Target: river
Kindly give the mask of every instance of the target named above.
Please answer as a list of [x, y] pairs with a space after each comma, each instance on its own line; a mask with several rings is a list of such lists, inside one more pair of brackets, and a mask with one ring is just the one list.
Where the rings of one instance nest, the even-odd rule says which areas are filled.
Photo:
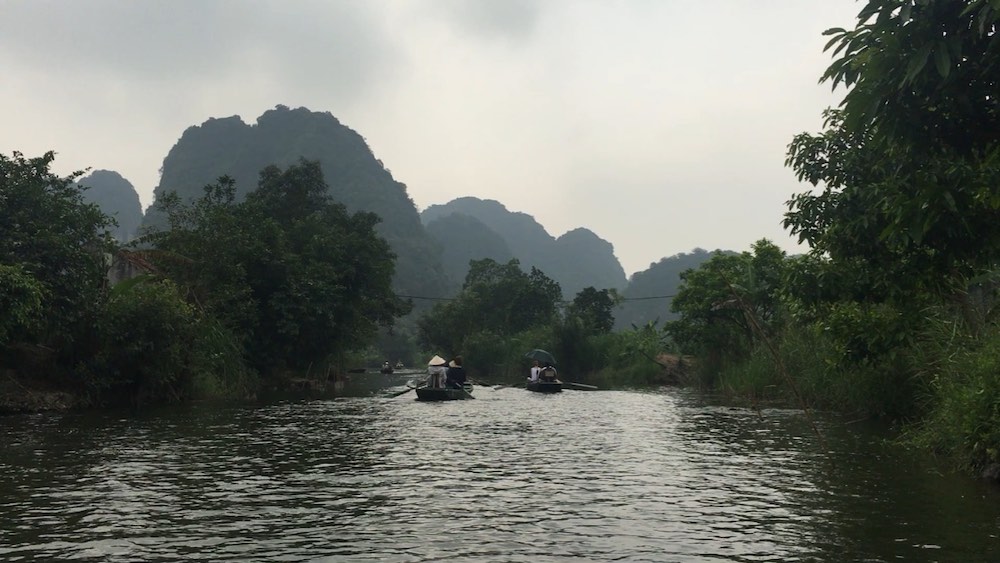
[[824, 414], [814, 415], [821, 439], [800, 411], [727, 407], [685, 390], [570, 392], [548, 396], [517, 389], [480, 387], [472, 401], [418, 403], [412, 394], [282, 401], [253, 405], [189, 405], [139, 413], [42, 414], [0, 418], [0, 561], [465, 561], [488, 562], [727, 561], [908, 562], [1000, 560], [1000, 494], [995, 486], [938, 469], [927, 461], [886, 443], [884, 431]]

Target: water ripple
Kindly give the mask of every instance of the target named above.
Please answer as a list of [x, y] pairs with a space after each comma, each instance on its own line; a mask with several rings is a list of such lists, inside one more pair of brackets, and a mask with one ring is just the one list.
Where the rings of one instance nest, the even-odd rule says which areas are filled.
[[[962, 497], [961, 515], [974, 518], [943, 529], [919, 502], [897, 509], [898, 500], [921, 488], [957, 487], [984, 496], [974, 483], [921, 471], [885, 474], [893, 455], [875, 438], [861, 445], [873, 456], [856, 456], [860, 438], [831, 419], [821, 420], [832, 450], [827, 453], [799, 412], [775, 410], [761, 412], [708, 405], [693, 395], [671, 391], [652, 393], [602, 392], [543, 396], [516, 389], [482, 390], [477, 400], [425, 405], [405, 396], [394, 399], [363, 398], [284, 403], [257, 408], [196, 406], [135, 417], [69, 415], [10, 418], [0, 433], [0, 560], [149, 561], [638, 561], [932, 561], [1000, 554], [995, 534], [1000, 515], [995, 498]], [[926, 502], [948, 502], [932, 495]]]

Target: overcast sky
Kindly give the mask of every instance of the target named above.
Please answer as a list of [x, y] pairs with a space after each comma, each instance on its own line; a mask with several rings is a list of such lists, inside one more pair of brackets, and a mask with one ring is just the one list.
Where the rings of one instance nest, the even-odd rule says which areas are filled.
[[163, 159], [185, 129], [213, 117], [240, 116], [249, 123], [277, 104], [329, 112], [365, 137], [375, 154], [407, 188], [419, 210], [466, 195], [498, 200], [512, 210], [533, 214], [555, 237], [582, 225], [609, 241], [629, 276], [664, 257], [695, 248], [745, 250], [764, 237], [791, 251], [802, 251], [779, 225], [791, 194], [807, 190], [783, 164], [787, 144], [797, 132], [819, 130], [823, 108], [838, 104], [844, 93], [816, 83], [830, 61], [822, 31], [831, 27], [852, 27], [861, 5], [853, 0], [464, 0], [166, 1], [0, 0], [0, 152], [35, 156], [54, 149], [58, 174], [85, 168], [116, 170], [136, 186], [144, 208], [150, 205]]

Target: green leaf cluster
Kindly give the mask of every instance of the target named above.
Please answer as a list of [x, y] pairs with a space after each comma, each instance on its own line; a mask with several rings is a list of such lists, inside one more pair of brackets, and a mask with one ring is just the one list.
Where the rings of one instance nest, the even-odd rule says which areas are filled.
[[107, 231], [113, 223], [96, 205], [85, 203], [75, 180], [81, 172], [60, 178], [49, 170], [55, 155], [51, 152], [36, 158], [27, 158], [15, 151], [12, 156], [0, 155], [0, 246], [0, 284], [4, 285], [1, 302], [0, 343], [17, 343], [58, 351], [67, 361], [84, 352], [87, 328], [93, 321], [104, 295], [107, 260], [115, 247]]
[[177, 197], [169, 196], [156, 203], [169, 222], [169, 229], [149, 234], [146, 239], [154, 248], [147, 254], [158, 269], [177, 282], [187, 298], [238, 336], [251, 366], [263, 374], [307, 369], [370, 343], [379, 327], [390, 326], [395, 318], [407, 312], [410, 306], [396, 298], [391, 289], [395, 258], [387, 243], [375, 233], [378, 216], [364, 212], [349, 214], [344, 206], [331, 200], [318, 162], [303, 161], [284, 170], [271, 166], [261, 172], [258, 188], [236, 204], [234, 181], [225, 177], [205, 188], [205, 196], [188, 205]]
[[765, 238], [754, 244], [751, 252], [736, 254], [718, 252], [696, 269], [689, 269], [681, 274], [681, 285], [671, 304], [671, 310], [682, 315], [679, 319], [666, 323], [665, 329], [683, 352], [700, 356], [708, 363], [714, 365], [747, 357], [756, 341], [774, 331], [781, 321], [780, 316], [782, 310], [780, 294], [787, 268], [786, 253]]
[[557, 319], [562, 295], [559, 285], [534, 266], [529, 273], [522, 271], [516, 258], [502, 265], [491, 259], [472, 260], [461, 292], [455, 300], [438, 304], [418, 322], [420, 343], [430, 349], [439, 349], [451, 354], [459, 354], [467, 335], [485, 331], [505, 338], [540, 326], [548, 326]]

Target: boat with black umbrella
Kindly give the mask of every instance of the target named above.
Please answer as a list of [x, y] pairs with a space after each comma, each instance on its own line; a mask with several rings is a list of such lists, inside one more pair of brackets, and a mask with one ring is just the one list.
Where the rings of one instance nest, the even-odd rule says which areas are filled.
[[537, 361], [540, 368], [537, 379], [532, 379], [527, 382], [525, 388], [530, 391], [542, 393], [557, 393], [563, 391], [563, 382], [558, 379], [555, 367], [556, 361], [553, 355], [545, 350], [536, 348], [526, 353], [524, 357]]

